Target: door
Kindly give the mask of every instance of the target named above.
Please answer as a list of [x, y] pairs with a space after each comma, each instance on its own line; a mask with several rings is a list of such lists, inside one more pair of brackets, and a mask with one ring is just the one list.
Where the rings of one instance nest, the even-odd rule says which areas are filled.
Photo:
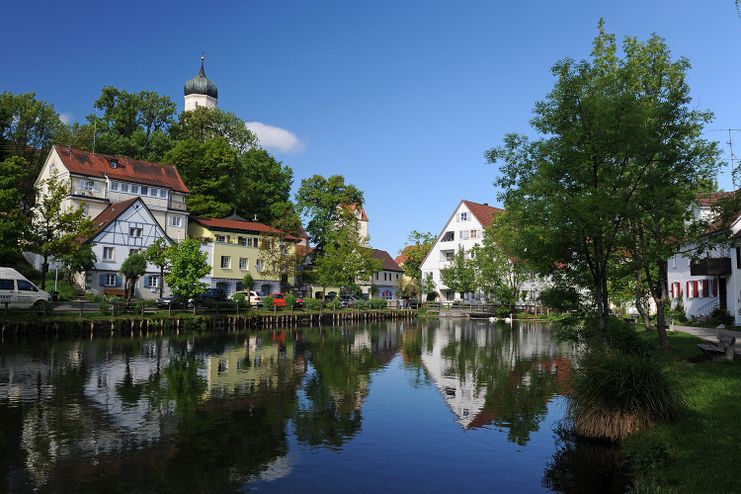
[[727, 293], [726, 278], [722, 277], [718, 279], [719, 289], [719, 306], [721, 310], [727, 311]]

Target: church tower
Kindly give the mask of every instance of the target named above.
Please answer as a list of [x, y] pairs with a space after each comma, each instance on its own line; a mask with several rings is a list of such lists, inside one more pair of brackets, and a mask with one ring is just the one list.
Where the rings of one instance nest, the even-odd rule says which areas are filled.
[[218, 93], [215, 83], [206, 77], [204, 66], [205, 57], [201, 55], [201, 64], [199, 72], [197, 76], [187, 81], [184, 86], [184, 111], [192, 111], [199, 107], [216, 108]]

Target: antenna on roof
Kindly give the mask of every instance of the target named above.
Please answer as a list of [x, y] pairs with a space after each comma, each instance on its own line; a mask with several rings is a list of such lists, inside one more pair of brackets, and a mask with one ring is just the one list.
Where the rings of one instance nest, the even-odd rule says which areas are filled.
[[731, 175], [734, 192], [736, 190], [735, 169], [735, 163], [740, 160], [734, 155], [733, 148], [732, 132], [741, 132], [741, 129], [737, 128], [728, 128], [726, 129], [717, 129], [717, 131], [722, 131], [728, 133], [728, 140], [726, 143], [729, 148], [729, 152], [730, 156], [729, 159], [731, 167]]
[[97, 128], [97, 114], [98, 113], [94, 114], [94, 129], [93, 140], [92, 153], [95, 153], [96, 142]]
[[257, 214], [254, 214], [253, 220], [251, 221], [256, 222], [258, 221], [258, 219]]

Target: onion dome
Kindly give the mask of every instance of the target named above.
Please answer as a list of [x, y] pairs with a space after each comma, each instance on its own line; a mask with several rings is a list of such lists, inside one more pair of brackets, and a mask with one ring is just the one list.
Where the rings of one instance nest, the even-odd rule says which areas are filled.
[[193, 94], [207, 95], [215, 99], [218, 99], [218, 91], [215, 83], [207, 78], [205, 74], [204, 63], [205, 57], [201, 55], [201, 66], [197, 76], [187, 81], [184, 86], [184, 95], [187, 96]]

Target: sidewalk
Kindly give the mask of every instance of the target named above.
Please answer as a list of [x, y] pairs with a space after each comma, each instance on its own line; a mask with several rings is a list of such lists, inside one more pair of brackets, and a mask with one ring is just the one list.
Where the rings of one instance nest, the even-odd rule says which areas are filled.
[[735, 354], [741, 356], [741, 332], [733, 330], [725, 329], [709, 328], [688, 326], [672, 325], [668, 326], [670, 331], [677, 331], [693, 335], [701, 338], [713, 344], [717, 343], [717, 337], [720, 332], [725, 332], [726, 334], [730, 334], [736, 337]]

